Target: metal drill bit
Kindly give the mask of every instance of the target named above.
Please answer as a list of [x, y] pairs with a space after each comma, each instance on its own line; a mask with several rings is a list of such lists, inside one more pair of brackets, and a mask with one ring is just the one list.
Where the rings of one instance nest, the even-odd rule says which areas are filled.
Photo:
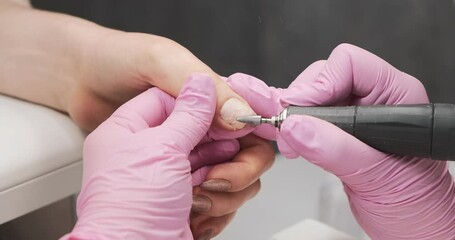
[[251, 115], [253, 116], [248, 116], [238, 117], [235, 119], [239, 122], [240, 122], [256, 126], [261, 124], [261, 122], [262, 116], [256, 115]]
[[261, 116], [257, 115], [252, 115], [254, 116], [249, 116], [239, 117], [235, 119], [240, 122], [245, 123], [252, 125], [257, 126], [263, 123], [274, 124], [273, 120], [270, 118], [265, 118]]
[[236, 118], [237, 121], [255, 126], [257, 126], [263, 123], [270, 124], [278, 128], [280, 128], [281, 124], [286, 118], [288, 115], [288, 108], [285, 108], [282, 112], [275, 116], [268, 118], [257, 115], [245, 116]]

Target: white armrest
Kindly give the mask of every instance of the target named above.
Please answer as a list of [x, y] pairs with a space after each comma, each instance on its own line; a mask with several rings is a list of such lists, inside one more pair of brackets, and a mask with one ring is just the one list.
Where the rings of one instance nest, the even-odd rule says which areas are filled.
[[82, 146], [85, 135], [71, 120], [68, 116], [53, 110], [6, 96], [0, 95], [0, 224], [78, 192], [80, 188], [82, 165]]

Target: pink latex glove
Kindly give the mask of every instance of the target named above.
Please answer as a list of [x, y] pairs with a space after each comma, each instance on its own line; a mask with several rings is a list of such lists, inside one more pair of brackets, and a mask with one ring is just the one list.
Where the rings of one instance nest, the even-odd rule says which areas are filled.
[[84, 167], [82, 189], [78, 199], [77, 210], [79, 219], [73, 231], [61, 239], [193, 239], [188, 222], [192, 200], [192, 185], [201, 183], [205, 178], [205, 167], [191, 176], [191, 168], [195, 169], [208, 164], [212, 164], [232, 158], [239, 149], [238, 140], [228, 140], [209, 142], [206, 136], [214, 114], [216, 101], [214, 84], [210, 77], [203, 75], [194, 75], [188, 79], [177, 100], [155, 88], [148, 90], [120, 107], [115, 113], [87, 137], [84, 146]]
[[[282, 125], [279, 133], [271, 126], [259, 126], [254, 133], [277, 141], [280, 151], [289, 158], [300, 156], [334, 174], [343, 182], [353, 213], [360, 225], [372, 239], [455, 239], [455, 190], [453, 178], [448, 171], [446, 162], [388, 154], [376, 150], [372, 148], [328, 122], [308, 116], [290, 116]], [[415, 78], [398, 70], [380, 58], [360, 48], [343, 43], [333, 51], [327, 61], [319, 61], [310, 66], [286, 89], [269, 88], [261, 81], [247, 75], [237, 74], [230, 77], [228, 82], [236, 91], [246, 99], [258, 114], [269, 116], [279, 113], [285, 106], [292, 105], [312, 106], [317, 105], [354, 105], [427, 103], [428, 99], [423, 85]]]

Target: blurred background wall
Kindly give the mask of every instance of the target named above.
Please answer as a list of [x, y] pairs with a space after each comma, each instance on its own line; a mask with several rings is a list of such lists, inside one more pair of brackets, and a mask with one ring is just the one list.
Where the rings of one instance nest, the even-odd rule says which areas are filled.
[[229, 75], [236, 72], [243, 72], [256, 76], [274, 86], [285, 87], [307, 66], [314, 61], [327, 58], [333, 48], [344, 42], [355, 44], [380, 56], [398, 68], [420, 79], [424, 84], [433, 102], [455, 102], [455, 21], [455, 8], [452, 0], [371, 0], [367, 1], [361, 0], [237, 0], [232, 1], [210, 0], [189, 0], [185, 1], [173, 0], [160, 1], [154, 0], [82, 0], [74, 1], [46, 0], [31, 0], [36, 7], [80, 16], [105, 26], [128, 31], [146, 32], [168, 37], [178, 42], [186, 47], [221, 75]]

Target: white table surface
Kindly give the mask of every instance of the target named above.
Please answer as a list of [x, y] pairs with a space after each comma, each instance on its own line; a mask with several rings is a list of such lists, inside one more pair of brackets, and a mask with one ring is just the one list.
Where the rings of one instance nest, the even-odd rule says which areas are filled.
[[80, 188], [82, 165], [82, 145], [86, 134], [73, 124], [70, 118], [66, 115], [48, 108], [5, 96], [0, 94], [0, 224], [78, 192]]

